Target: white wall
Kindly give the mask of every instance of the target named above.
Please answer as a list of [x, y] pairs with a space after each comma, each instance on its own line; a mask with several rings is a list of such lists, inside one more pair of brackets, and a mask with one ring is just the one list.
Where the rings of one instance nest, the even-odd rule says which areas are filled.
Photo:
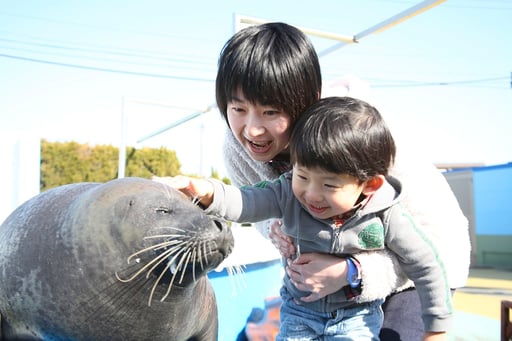
[[0, 222], [3, 222], [14, 209], [27, 200], [39, 193], [40, 183], [40, 137], [26, 135], [22, 136], [18, 135], [0, 137], [0, 158], [1, 162], [0, 171]]

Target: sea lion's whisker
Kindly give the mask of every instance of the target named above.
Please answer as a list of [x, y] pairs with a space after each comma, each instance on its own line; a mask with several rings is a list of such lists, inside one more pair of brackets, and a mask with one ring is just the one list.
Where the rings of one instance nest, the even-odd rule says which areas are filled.
[[[133, 253], [127, 258], [127, 262], [131, 263], [133, 259], [141, 255], [150, 251], [160, 251], [160, 253], [146, 263], [128, 278], [122, 278], [116, 273], [117, 279], [123, 282], [130, 282], [146, 271], [146, 279], [166, 261], [166, 266], [160, 271], [151, 288], [148, 300], [148, 306], [150, 306], [157, 288], [168, 271], [172, 274], [166, 292], [160, 300], [163, 302], [170, 294], [176, 279], [180, 285], [183, 283], [188, 272], [186, 267], [191, 264], [192, 275], [193, 281], [197, 281], [196, 274], [196, 263], [200, 264], [201, 270], [203, 270], [208, 266], [210, 256], [217, 247], [217, 243], [211, 240], [207, 240], [197, 237], [198, 233], [172, 227], [165, 227], [173, 229], [179, 233], [153, 235], [144, 237], [144, 240], [155, 239], [165, 239], [162, 241]], [[237, 269], [229, 269], [230, 275], [234, 272], [243, 272]]]
[[[160, 265], [168, 259], [168, 257], [174, 254], [174, 250], [166, 250], [161, 254], [157, 257], [155, 257], [152, 261], [147, 263], [146, 268], [152, 265], [150, 269], [148, 269], [145, 277], [149, 279], [150, 274]], [[168, 265], [171, 262], [167, 262]]]
[[201, 247], [204, 243], [205, 242], [200, 242], [198, 246], [194, 249], [195, 252], [201, 268], [201, 270], [203, 270], [205, 269], [205, 265], [203, 262], [203, 258], [207, 259], [208, 258], [206, 253], [203, 253], [203, 249]]
[[245, 266], [244, 265], [236, 264], [237, 265], [233, 265], [227, 266], [226, 270], [227, 270], [229, 277], [232, 289], [235, 293], [240, 289], [246, 287], [246, 284], [244, 276], [243, 276], [245, 272], [244, 271]]
[[163, 243], [156, 245], [154, 245], [153, 251], [158, 251], [162, 249], [166, 250], [170, 248], [174, 248], [179, 247], [184, 243], [186, 243], [186, 241], [185, 240], [181, 240], [179, 241], [175, 241]]
[[227, 267], [227, 271], [230, 276], [243, 275], [244, 275], [245, 271], [244, 270], [245, 266], [243, 265], [237, 264], [235, 265], [230, 265]]
[[171, 198], [171, 188], [168, 186], [163, 185], [165, 184], [161, 184], [164, 186], [162, 186], [164, 190], [164, 192], [167, 198]]
[[172, 240], [174, 241], [167, 241], [147, 247], [136, 252], [127, 257], [127, 263], [129, 264], [133, 258], [143, 253], [150, 251], [152, 251], [167, 247], [170, 245], [173, 245], [184, 242], [182, 241], [176, 241]]
[[[154, 262], [158, 262], [159, 263], [161, 262], [160, 258], [165, 258], [168, 254], [164, 252], [151, 260], [151, 261], [147, 263], [138, 270], [128, 278], [126, 279], [127, 278], [124, 279], [119, 276], [117, 272], [115, 274], [117, 279], [122, 282], [126, 283], [131, 281], [141, 274], [142, 273], [151, 266]], [[152, 269], [147, 273], [149, 273], [154, 269]]]
[[[204, 256], [205, 262], [207, 266], [209, 264], [207, 255], [210, 254], [211, 254], [211, 247], [209, 247], [209, 245], [208, 241], [203, 241], [202, 243]], [[208, 245], [208, 250], [207, 248]]]
[[[170, 256], [175, 255], [167, 262], [168, 266], [166, 267], [170, 269], [170, 265], [174, 264], [176, 259], [181, 253], [186, 252], [186, 251], [189, 247], [190, 242], [186, 241], [182, 241], [184, 242], [180, 243], [185, 245], [178, 245], [166, 251], [150, 262], [150, 263], [154, 263], [158, 257], [159, 258], [160, 258], [156, 264], [149, 270], [148, 271], [146, 275], [147, 279], [151, 273], [164, 261], [164, 258], [168, 258]], [[176, 267], [177, 271], [179, 271], [180, 267], [179, 263]], [[172, 269], [171, 272], [173, 272]]]
[[[182, 241], [178, 244], [168, 250], [166, 250], [156, 257], [152, 259], [143, 266], [128, 278], [123, 279], [119, 276], [117, 272], [115, 274], [117, 279], [125, 283], [130, 282], [146, 270], [150, 268], [147, 273], [146, 278], [148, 278], [150, 273], [167, 257], [170, 256], [181, 249], [180, 244], [188, 244], [186, 241]], [[151, 251], [155, 249], [155, 247], [166, 243], [161, 243], [144, 249], [137, 252], [128, 257], [129, 260], [138, 255], [144, 252]], [[156, 264], [153, 266], [151, 265]]]
[[234, 274], [237, 275], [243, 275], [245, 272], [245, 265], [242, 265], [238, 264], [234, 266], [233, 265], [234, 270]]
[[[171, 291], [178, 271], [176, 271], [173, 275], [170, 282], [167, 290], [163, 297], [159, 300], [162, 302], [167, 298]], [[181, 257], [179, 262], [177, 268], [180, 268], [182, 264], [184, 257], [186, 257], [190, 252], [188, 249]], [[158, 283], [163, 275], [164, 274], [161, 274], [158, 279], [158, 280], [152, 288], [151, 297]], [[182, 277], [183, 279], [183, 274], [186, 272], [182, 270]], [[179, 283], [181, 283], [181, 279]]]
[[[208, 259], [207, 255], [204, 250], [200, 247], [198, 247], [198, 251], [200, 259], [201, 268], [204, 269], [208, 263]], [[204, 262], [206, 263], [203, 263], [203, 259], [204, 257]]]
[[[162, 238], [166, 238], [173, 237], [183, 238], [184, 237], [183, 235], [175, 234], [157, 234], [159, 235], [154, 235], [146, 236], [142, 239]], [[170, 226], [162, 227], [162, 228], [171, 229], [182, 233], [186, 235], [189, 234], [189, 235], [193, 233], [192, 232], [179, 228]]]
[[184, 276], [186, 272], [185, 270], [186, 266], [190, 261], [191, 256], [191, 252], [189, 250], [187, 253], [187, 257], [183, 268], [181, 277], [179, 281], [180, 285], [181, 284], [184, 278]]
[[197, 206], [200, 206], [200, 198], [198, 196], [194, 196], [191, 200], [192, 203]]
[[195, 272], [195, 266], [197, 259], [197, 248], [193, 248], [192, 253], [192, 274], [194, 283], [196, 281]]
[[[158, 285], [168, 269], [169, 269], [170, 264], [173, 264], [178, 256], [183, 252], [186, 252], [186, 249], [182, 249], [177, 252], [167, 263], [167, 267], [161, 271], [161, 272], [152, 287], [149, 297], [148, 306], [149, 306], [155, 291]], [[176, 275], [179, 271], [173, 272], [171, 271], [172, 275], [173, 274], [167, 291], [163, 298], [160, 300], [162, 301], [167, 297], [170, 292], [172, 286], [174, 282]], [[163, 260], [162, 260], [148, 272], [148, 274], [152, 272]], [[178, 264], [177, 269], [179, 269], [180, 264]]]
[[[166, 271], [166, 269], [163, 269], [153, 285], [151, 289], [150, 294], [148, 300], [148, 306], [151, 306], [151, 302], [156, 288], [164, 275], [165, 275]], [[176, 275], [173, 274], [171, 282], [171, 286], [174, 280], [174, 276]]]
[[203, 255], [201, 247], [201, 242], [199, 242], [197, 246], [194, 249], [195, 256], [199, 263], [202, 271], [203, 269], [204, 271], [203, 256]]
[[[208, 254], [212, 254], [212, 249], [217, 248], [217, 245], [215, 241], [206, 241], [205, 244], [207, 244], [208, 248]], [[208, 265], [208, 257], [205, 257], [207, 263]]]
[[189, 241], [185, 240], [181, 240], [183, 241], [177, 241], [163, 245], [162, 244], [158, 245], [155, 245], [155, 247], [152, 251], [158, 251], [164, 248], [164, 252], [168, 253], [169, 250], [171, 254], [178, 250], [188, 247]]
[[[150, 239], [154, 239], [159, 238], [164, 239], [164, 241], [160, 243], [171, 242], [178, 240], [181, 240], [188, 239], [188, 236], [178, 235], [163, 235], [161, 236], [150, 236], [144, 237], [144, 240]], [[157, 245], [156, 243], [155, 245]]]
[[[206, 266], [208, 263], [208, 261], [206, 255], [207, 255], [206, 251], [205, 244], [204, 242], [201, 242], [198, 248], [199, 252], [201, 256], [201, 260], [202, 258], [206, 258], [205, 260]], [[201, 261], [201, 265], [203, 266], [202, 259]]]

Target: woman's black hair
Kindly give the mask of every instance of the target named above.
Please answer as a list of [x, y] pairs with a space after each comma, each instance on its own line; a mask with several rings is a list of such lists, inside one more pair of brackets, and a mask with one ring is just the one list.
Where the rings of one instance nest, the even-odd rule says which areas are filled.
[[250, 102], [273, 106], [291, 115], [292, 125], [306, 108], [318, 100], [320, 96], [322, 83], [318, 57], [311, 42], [303, 32], [293, 26], [283, 23], [268, 23], [249, 27], [238, 32], [224, 45], [219, 60], [216, 81], [216, 96], [217, 106], [227, 123], [227, 104], [240, 92]]

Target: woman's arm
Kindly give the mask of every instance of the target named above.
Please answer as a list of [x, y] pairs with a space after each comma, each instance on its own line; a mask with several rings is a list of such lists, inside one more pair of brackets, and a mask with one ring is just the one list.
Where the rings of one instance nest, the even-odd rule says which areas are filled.
[[348, 284], [346, 275], [347, 265], [345, 260], [328, 254], [312, 253], [300, 254], [300, 256], [294, 260], [289, 259], [286, 271], [292, 281], [299, 290], [308, 291], [312, 293], [300, 299], [305, 302], [313, 302], [327, 295], [338, 291]]
[[[303, 254], [291, 261], [296, 252], [295, 248], [290, 238], [281, 231], [280, 224], [271, 224], [269, 236], [273, 243], [283, 256], [289, 259], [286, 270], [290, 278], [299, 290], [310, 291], [311, 295], [301, 298], [305, 302], [314, 301], [336, 292], [348, 284], [347, 277], [347, 265], [345, 259], [327, 254], [313, 253]], [[357, 297], [357, 301], [369, 301], [379, 298], [383, 298], [399, 288], [405, 288], [412, 285], [400, 268], [394, 255], [390, 252], [385, 250], [376, 252], [362, 253], [354, 256], [361, 265], [362, 293]]]

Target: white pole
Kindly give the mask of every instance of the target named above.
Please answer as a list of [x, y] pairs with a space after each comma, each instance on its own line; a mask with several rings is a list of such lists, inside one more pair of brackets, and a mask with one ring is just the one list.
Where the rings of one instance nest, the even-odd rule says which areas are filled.
[[209, 176], [206, 174], [204, 174], [203, 169], [203, 156], [204, 158], [203, 151], [203, 147], [204, 139], [203, 141], [204, 133], [204, 124], [205, 123], [201, 122], [200, 127], [200, 164], [199, 168], [200, 172], [200, 175], [205, 176]]
[[121, 108], [121, 136], [119, 150], [119, 155], [118, 174], [118, 178], [124, 178], [125, 176], [126, 154], [126, 128], [125, 105], [125, 98], [123, 95], [122, 99]]
[[[359, 33], [354, 35], [352, 42], [357, 43], [363, 38], [369, 35], [374, 33], [378, 33], [388, 29], [398, 24], [424, 12], [438, 5], [447, 0], [425, 0], [420, 3], [409, 8], [377, 24]], [[342, 41], [318, 53], [318, 57], [322, 57], [344, 46], [350, 42]]]
[[204, 109], [196, 112], [188, 116], [163, 127], [160, 129], [141, 138], [136, 143], [140, 143], [144, 141], [160, 134], [164, 132], [180, 125], [201, 115], [206, 113], [210, 111], [217, 106], [215, 105], [217, 104], [212, 104]]

